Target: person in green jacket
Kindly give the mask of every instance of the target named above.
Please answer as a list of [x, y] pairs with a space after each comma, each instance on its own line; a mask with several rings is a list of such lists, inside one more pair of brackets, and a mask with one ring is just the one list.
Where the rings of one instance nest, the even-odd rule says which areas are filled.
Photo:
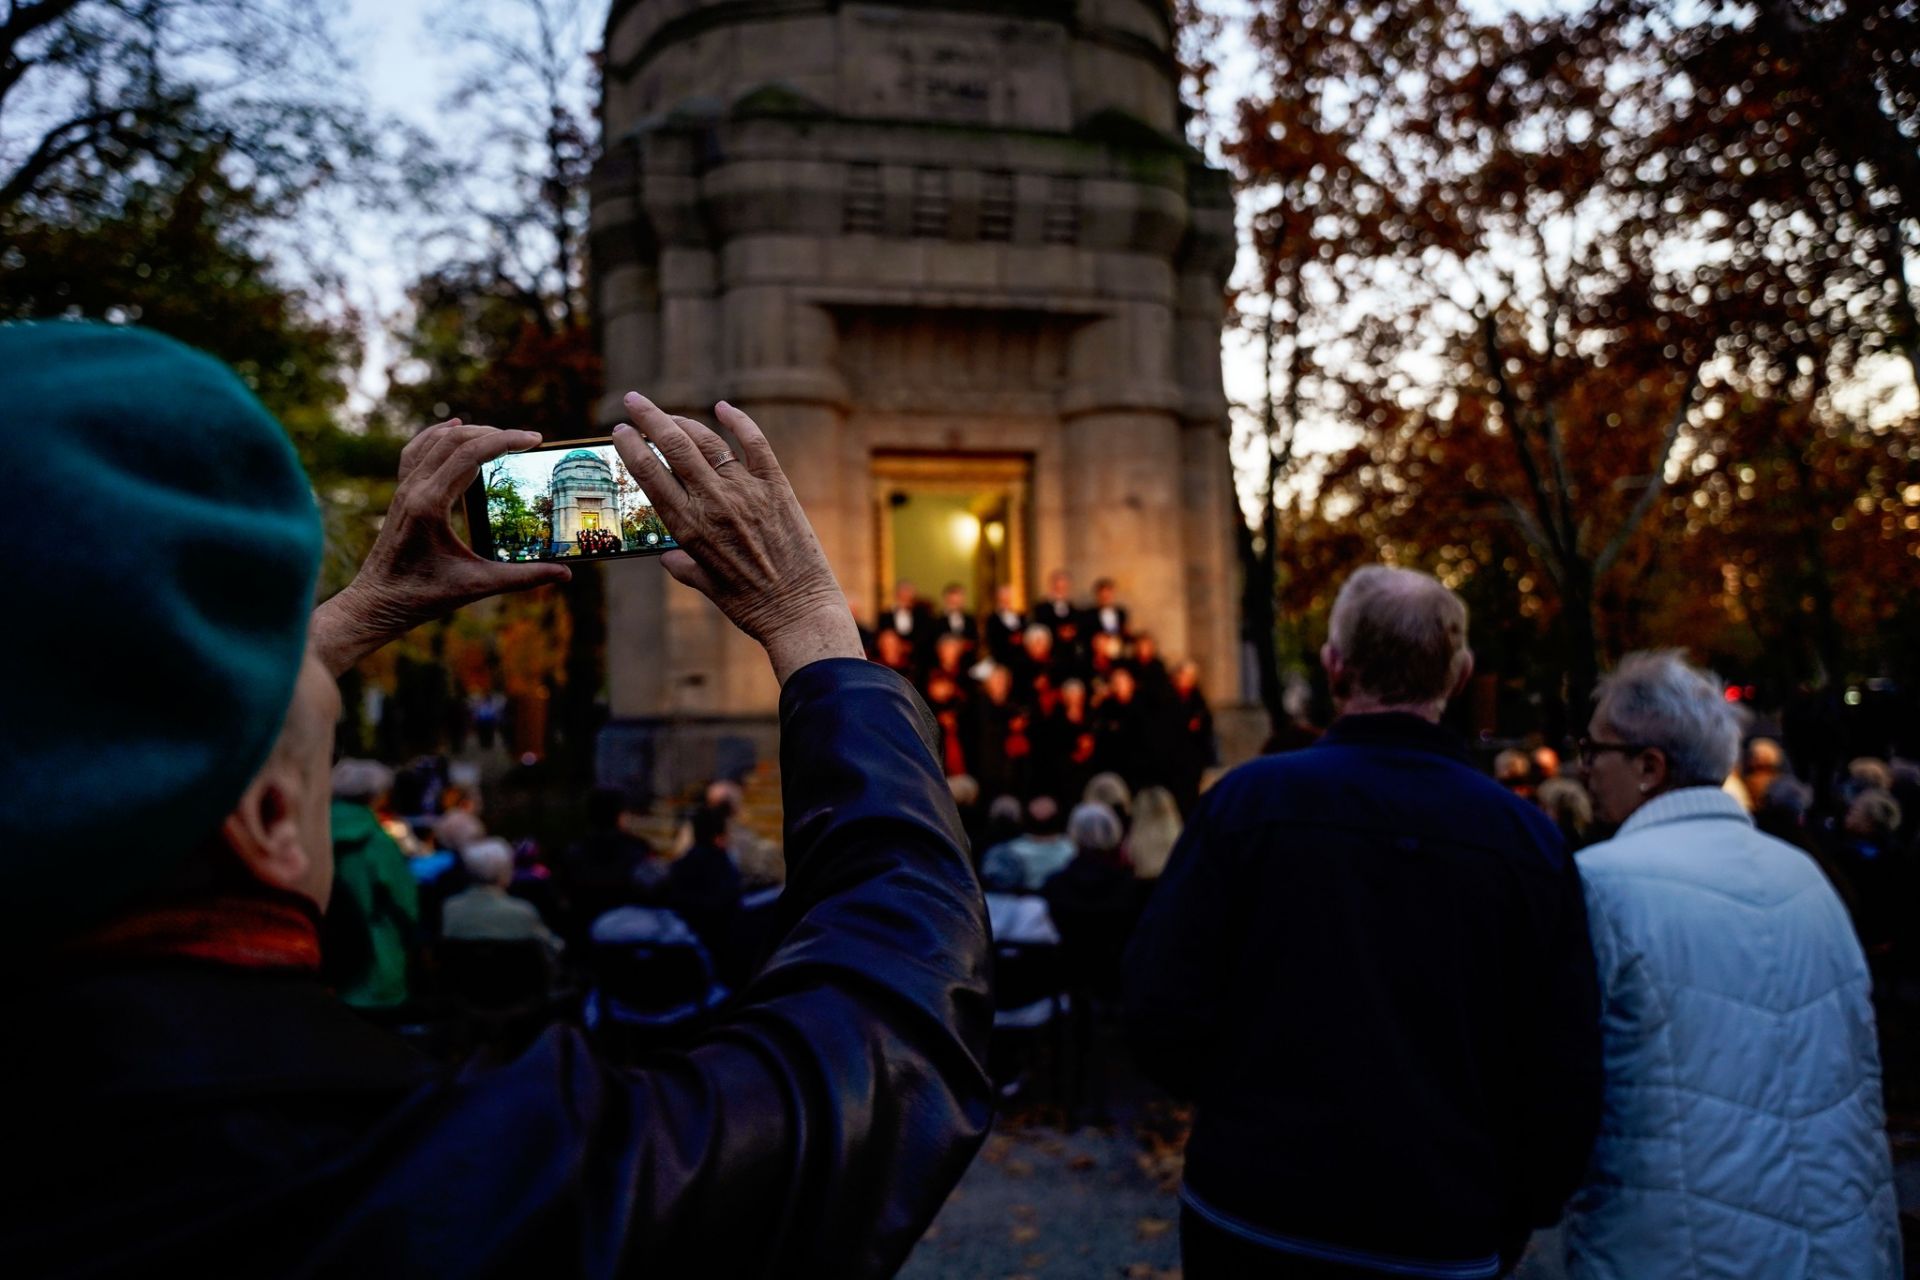
[[325, 966], [342, 1002], [363, 1010], [393, 1010], [408, 1004], [410, 968], [419, 929], [418, 890], [407, 860], [397, 843], [383, 830], [371, 806], [385, 790], [391, 774], [372, 761], [343, 760], [335, 766], [331, 820], [335, 870], [333, 898], [326, 917]]

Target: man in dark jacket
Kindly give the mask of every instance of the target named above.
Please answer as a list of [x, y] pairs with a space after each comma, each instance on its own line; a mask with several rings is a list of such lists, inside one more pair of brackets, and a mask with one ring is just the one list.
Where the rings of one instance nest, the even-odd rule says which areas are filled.
[[[367, 564], [347, 591], [313, 612], [319, 516], [285, 435], [232, 374], [207, 357], [134, 329], [0, 325], [0, 383], [33, 432], [0, 432], [0, 467], [55, 502], [65, 477], [83, 477], [139, 534], [98, 557], [24, 556], [16, 587], [30, 611], [80, 628], [11, 628], [0, 656], [36, 678], [0, 686], [0, 725], [36, 727], [0, 756], [0, 850], [9, 888], [0, 909], [26, 995], [11, 1004], [0, 1077], [12, 1104], [0, 1135], [0, 1275], [883, 1276], [896, 1270], [983, 1139], [989, 1108], [985, 914], [922, 705], [899, 678], [867, 663], [818, 543], [757, 426], [723, 405], [740, 456], [712, 431], [629, 396], [629, 412], [672, 465], [670, 474], [631, 427], [614, 441], [685, 547], [665, 563], [765, 647], [779, 682], [789, 879], [774, 953], [710, 1031], [634, 1071], [603, 1064], [577, 1032], [555, 1027], [507, 1064], [448, 1070], [357, 1017], [319, 983], [318, 924], [333, 882], [326, 810], [338, 671], [428, 617], [480, 596], [567, 576], [564, 567], [482, 562], [454, 537], [446, 513], [483, 464], [535, 437], [454, 423], [423, 431], [403, 452], [398, 493]], [[45, 524], [26, 501], [0, 511], [0, 535], [13, 547], [38, 548]]]
[[1129, 1033], [1150, 1072], [1197, 1103], [1182, 1195], [1187, 1277], [1342, 1276], [1492, 1277], [1510, 1271], [1533, 1228], [1552, 1223], [1581, 1176], [1598, 1121], [1600, 1070], [1597, 989], [1580, 881], [1555, 829], [1542, 815], [1483, 776], [1437, 720], [1471, 673], [1464, 605], [1427, 575], [1372, 567], [1355, 574], [1337, 597], [1322, 658], [1344, 713], [1315, 747], [1239, 768], [1201, 799], [1127, 955]]

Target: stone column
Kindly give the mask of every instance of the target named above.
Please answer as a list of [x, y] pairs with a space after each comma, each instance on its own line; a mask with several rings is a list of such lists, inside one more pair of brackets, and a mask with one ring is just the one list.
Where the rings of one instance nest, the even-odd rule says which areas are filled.
[[1170, 656], [1184, 656], [1190, 643], [1184, 573], [1183, 470], [1177, 412], [1180, 394], [1166, 374], [1171, 358], [1170, 316], [1167, 307], [1146, 303], [1128, 303], [1075, 333], [1068, 352], [1070, 387], [1062, 399], [1065, 445], [1065, 514], [1068, 566], [1077, 571], [1076, 589], [1084, 594], [1094, 576], [1112, 576], [1138, 624], [1154, 632]]

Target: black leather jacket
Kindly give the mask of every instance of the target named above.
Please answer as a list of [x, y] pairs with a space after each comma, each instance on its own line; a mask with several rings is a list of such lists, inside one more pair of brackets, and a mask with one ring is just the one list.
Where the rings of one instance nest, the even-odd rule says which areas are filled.
[[878, 1276], [897, 1270], [978, 1148], [988, 1124], [991, 1092], [982, 1063], [991, 1022], [984, 909], [923, 706], [904, 681], [874, 664], [817, 662], [791, 678], [781, 703], [790, 875], [784, 940], [716, 1030], [635, 1072], [604, 1065], [575, 1031], [555, 1027], [508, 1065], [452, 1073], [357, 1018], [313, 980], [182, 964], [65, 977], [10, 1007], [0, 1077], [7, 1086], [0, 1133], [0, 1274], [472, 1276]]

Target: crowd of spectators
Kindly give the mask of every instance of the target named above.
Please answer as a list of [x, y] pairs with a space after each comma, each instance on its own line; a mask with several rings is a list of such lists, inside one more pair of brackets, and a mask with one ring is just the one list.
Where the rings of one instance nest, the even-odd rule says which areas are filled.
[[347, 1003], [393, 1026], [458, 1015], [462, 994], [447, 973], [446, 957], [468, 943], [517, 945], [548, 995], [521, 1027], [504, 1027], [509, 1042], [544, 1018], [568, 1014], [567, 995], [594, 994], [602, 979], [603, 951], [672, 945], [695, 954], [705, 993], [741, 983], [752, 973], [763, 941], [753, 909], [777, 898], [786, 870], [779, 844], [755, 832], [742, 818], [743, 792], [736, 781], [717, 780], [685, 811], [668, 839], [651, 841], [638, 831], [645, 820], [616, 788], [595, 788], [586, 795], [583, 833], [571, 840], [544, 842], [537, 834], [508, 839], [488, 832], [478, 787], [448, 781], [472, 768], [430, 756], [397, 771], [371, 760], [343, 759], [334, 768], [335, 888], [324, 951], [329, 979]]

